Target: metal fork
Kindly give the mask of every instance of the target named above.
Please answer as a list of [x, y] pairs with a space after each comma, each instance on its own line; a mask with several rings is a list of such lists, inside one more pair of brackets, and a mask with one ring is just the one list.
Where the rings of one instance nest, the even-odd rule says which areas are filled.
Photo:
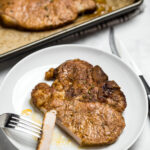
[[27, 133], [36, 137], [40, 138], [42, 130], [41, 127], [41, 125], [23, 116], [15, 114], [10, 113], [7, 113], [0, 115], [0, 127], [3, 128], [8, 128], [17, 130], [22, 132]]

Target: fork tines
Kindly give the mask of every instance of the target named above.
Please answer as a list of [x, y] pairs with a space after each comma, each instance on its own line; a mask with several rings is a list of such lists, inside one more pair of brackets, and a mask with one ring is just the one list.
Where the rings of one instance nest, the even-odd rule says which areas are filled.
[[40, 126], [39, 124], [32, 121], [32, 120], [25, 118], [27, 117], [20, 116], [16, 114], [9, 114], [9, 117], [7, 122], [5, 126], [9, 128], [12, 128], [17, 130], [23, 132], [30, 134], [39, 138], [40, 138], [42, 132], [41, 128], [41, 124]]

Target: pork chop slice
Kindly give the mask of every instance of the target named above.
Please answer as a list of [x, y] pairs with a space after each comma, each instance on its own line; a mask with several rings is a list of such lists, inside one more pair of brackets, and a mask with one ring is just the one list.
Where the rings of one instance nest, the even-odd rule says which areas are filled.
[[51, 141], [52, 140], [52, 136], [55, 124], [56, 118], [56, 111], [54, 110], [53, 110], [46, 112], [44, 115], [44, 117], [42, 127], [42, 132], [41, 137], [38, 142], [37, 150], [49, 150]]
[[47, 83], [42, 83], [38, 84], [32, 92], [32, 101], [35, 106], [43, 112], [46, 112], [53, 109], [57, 111], [57, 118], [56, 123], [70, 135], [81, 145], [85, 145], [89, 146], [94, 145], [105, 145], [110, 144], [116, 141], [123, 130], [125, 126], [124, 118], [123, 117], [121, 113], [117, 111], [112, 107], [107, 104], [98, 102], [87, 102], [81, 101], [76, 97], [75, 97], [71, 99], [66, 99], [65, 96], [65, 92], [63, 88], [62, 87], [61, 83], [54, 81], [54, 82], [51, 88]]
[[27, 29], [34, 30], [38, 30], [55, 28], [71, 22], [75, 20], [80, 12], [83, 12], [89, 10], [93, 10], [97, 7], [94, 0], [1, 0], [0, 3], [0, 15], [2, 20], [5, 25], [10, 26], [15, 26]]

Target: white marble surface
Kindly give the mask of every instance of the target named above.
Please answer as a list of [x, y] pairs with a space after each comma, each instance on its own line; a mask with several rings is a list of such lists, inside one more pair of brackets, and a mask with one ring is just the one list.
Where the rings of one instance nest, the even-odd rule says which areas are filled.
[[[118, 37], [123, 41], [127, 48], [127, 49], [141, 70], [145, 76], [148, 82], [150, 83], [150, 66], [149, 68], [150, 62], [150, 2], [149, 0], [145, 0], [144, 4], [145, 6], [145, 11], [141, 14], [135, 18], [123, 24], [115, 26], [115, 31]], [[110, 53], [109, 40], [109, 29], [106, 29], [106, 30], [99, 32], [93, 34], [73, 42], [71, 43], [78, 44], [83, 44], [93, 46]], [[142, 134], [135, 144], [129, 149], [131, 150], [149, 150], [150, 148], [150, 120], [148, 117], [146, 123], [144, 130]], [[0, 63], [0, 84], [6, 75], [8, 71], [12, 68], [13, 65], [17, 63], [20, 58], [16, 58], [11, 60], [4, 63]], [[0, 150], [4, 150], [1, 147], [0, 145]]]

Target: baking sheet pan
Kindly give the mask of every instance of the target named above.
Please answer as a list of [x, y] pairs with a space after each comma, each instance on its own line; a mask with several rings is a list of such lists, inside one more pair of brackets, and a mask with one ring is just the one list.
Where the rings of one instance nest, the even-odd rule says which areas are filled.
[[[122, 0], [122, 2], [127, 1], [128, 1], [128, 4], [124, 5], [117, 2], [121, 0], [106, 0], [108, 1], [110, 5], [109, 4], [110, 7], [107, 8], [108, 12], [102, 11], [96, 11], [96, 12], [92, 14], [88, 14], [81, 16], [73, 23], [60, 28], [47, 31], [41, 31], [37, 32], [29, 31], [20, 31], [16, 29], [6, 28], [2, 26], [0, 26], [0, 59], [1, 61], [7, 59], [16, 55], [37, 49], [49, 43], [54, 41], [65, 37], [75, 33], [91, 27], [109, 20], [129, 12], [137, 8], [142, 4], [143, 0], [137, 0], [133, 3], [132, 4], [132, 0]], [[105, 0], [96, 0], [99, 1], [107, 1]], [[116, 4], [112, 6], [115, 2]]]

